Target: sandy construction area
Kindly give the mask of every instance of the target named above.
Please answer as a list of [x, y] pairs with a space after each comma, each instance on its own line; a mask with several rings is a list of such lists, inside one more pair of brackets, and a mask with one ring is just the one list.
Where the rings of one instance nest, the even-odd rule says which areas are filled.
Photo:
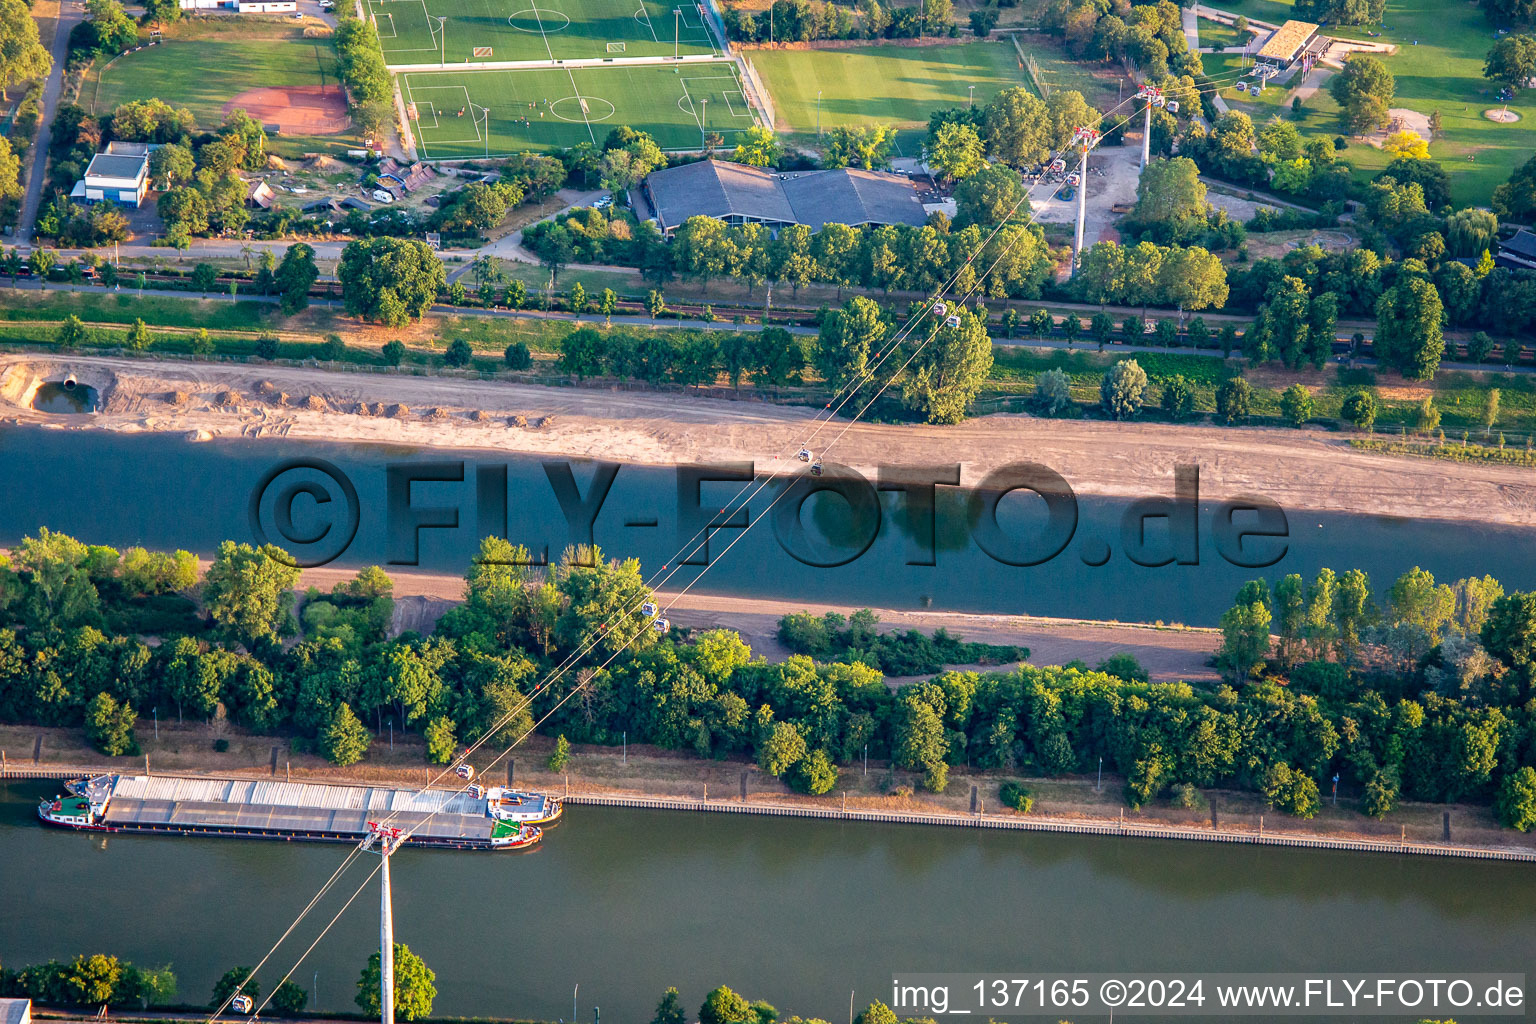
[[[0, 415], [10, 422], [129, 432], [162, 431], [200, 439], [231, 437], [370, 442], [596, 458], [653, 465], [752, 459], [764, 468], [788, 462], [803, 443], [828, 459], [872, 474], [879, 465], [962, 465], [962, 484], [977, 484], [990, 470], [1016, 462], [1037, 462], [1056, 470], [1078, 493], [1130, 497], [1171, 494], [1174, 466], [1198, 463], [1203, 501], [1257, 494], [1291, 508], [1536, 526], [1536, 475], [1530, 469], [1381, 455], [1351, 449], [1344, 434], [1269, 428], [1224, 428], [1038, 419], [1017, 414], [982, 417], [951, 427], [817, 421], [814, 409], [696, 398], [680, 394], [580, 388], [549, 388], [450, 378], [329, 371], [307, 368], [14, 355], [0, 358]], [[41, 381], [62, 380], [67, 372], [100, 391], [103, 411], [89, 416], [50, 415], [30, 409], [31, 396]]]

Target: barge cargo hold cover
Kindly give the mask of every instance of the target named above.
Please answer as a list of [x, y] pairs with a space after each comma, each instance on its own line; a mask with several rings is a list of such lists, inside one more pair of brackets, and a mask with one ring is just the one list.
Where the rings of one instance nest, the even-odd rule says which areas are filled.
[[[458, 848], [501, 849], [529, 846], [539, 840], [542, 830], [526, 822], [507, 820], [476, 786], [471, 792], [286, 782], [129, 775], [101, 775], [69, 786], [76, 799], [43, 803], [38, 814], [49, 823], [90, 830], [192, 835], [221, 835], [298, 840], [356, 842], [368, 835], [370, 821], [385, 821], [408, 832], [410, 844]], [[531, 801], [543, 801], [551, 818], [559, 813], [559, 801], [549, 797], [522, 793]]]

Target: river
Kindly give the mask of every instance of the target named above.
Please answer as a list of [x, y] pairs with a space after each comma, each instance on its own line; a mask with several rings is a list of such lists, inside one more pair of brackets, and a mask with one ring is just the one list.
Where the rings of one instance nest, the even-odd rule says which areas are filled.
[[[806, 503], [803, 561], [786, 553], [769, 521], [747, 530], [718, 530], [710, 547], [714, 562], [693, 589], [747, 596], [893, 607], [1214, 624], [1244, 580], [1295, 572], [1309, 576], [1321, 566], [1367, 569], [1379, 590], [1416, 564], [1443, 580], [1491, 572], [1510, 589], [1536, 589], [1536, 547], [1527, 528], [1290, 511], [1284, 538], [1250, 538], [1243, 551], [1277, 562], [1263, 569], [1232, 565], [1219, 554], [1213, 503], [1201, 501], [1197, 523], [1199, 564], [1139, 565], [1126, 557], [1122, 501], [1080, 497], [1078, 525], [1063, 553], [1039, 566], [1006, 565], [983, 552], [974, 539], [967, 497], [953, 488], [940, 488], [931, 547], [922, 524], [910, 522], [902, 494], [882, 492], [878, 532], [862, 556], [843, 498], [821, 494]], [[510, 537], [556, 556], [573, 537], [540, 459], [369, 446], [235, 440], [195, 443], [177, 437], [0, 427], [0, 456], [7, 470], [6, 500], [0, 504], [0, 543], [9, 543], [45, 524], [95, 543], [190, 549], [209, 556], [223, 539], [257, 540], [247, 506], [265, 476], [296, 458], [324, 458], [351, 482], [357, 494], [357, 534], [335, 563], [463, 572], [487, 523], [506, 522]], [[679, 482], [675, 470], [627, 465], [619, 470], [591, 529], [607, 554], [640, 557], [648, 574], [667, 562], [678, 548]], [[343, 533], [346, 503], [341, 488], [310, 469], [280, 475], [257, 512], [266, 538], [282, 541], [271, 498], [295, 482], [323, 489], [294, 495], [288, 537], [327, 535], [309, 548], [283, 543], [302, 557], [317, 558]], [[463, 477], [462, 482], [418, 482], [409, 486], [411, 505], [457, 516], [457, 528], [409, 529], [402, 515], [389, 516], [388, 466], [420, 470], [433, 463]], [[1007, 534], [1034, 538], [1044, 529], [1043, 502], [1020, 491], [1000, 503], [998, 519]], [[1147, 528], [1151, 555], [1170, 553], [1165, 521], [1153, 519]], [[505, 469], [505, 514], [494, 502], [483, 519], [479, 473], [489, 471], [484, 493], [496, 495]], [[740, 483], [704, 483], [703, 500], [720, 503], [739, 491]], [[595, 466], [572, 460], [571, 481], [589, 496]], [[761, 516], [778, 491], [771, 487], [749, 503], [753, 517]], [[690, 566], [670, 581], [672, 591], [700, 575]], [[804, 561], [848, 563], [822, 568]]]
[[[666, 986], [677, 986], [691, 1012], [721, 982], [785, 1012], [845, 1021], [850, 988], [859, 1007], [888, 991], [893, 971], [1527, 971], [1536, 942], [1536, 875], [1524, 864], [1145, 840], [575, 807], [533, 853], [509, 854], [405, 850], [393, 860], [395, 933], [437, 972], [438, 1014], [569, 1018], [576, 984], [583, 1018], [644, 1024]], [[220, 839], [88, 835], [43, 828], [33, 816], [34, 801], [56, 783], [0, 783], [0, 953], [7, 967], [104, 950], [141, 964], [171, 964], [180, 979], [179, 1001], [201, 1002], [225, 968], [256, 961], [345, 856], [345, 847]], [[377, 886], [372, 884], [294, 975], [323, 1009], [352, 1010], [358, 972], [377, 943]], [[322, 922], [362, 883], [377, 861], [353, 866], [318, 914]], [[273, 961], [286, 971], [317, 931], [318, 923]]]

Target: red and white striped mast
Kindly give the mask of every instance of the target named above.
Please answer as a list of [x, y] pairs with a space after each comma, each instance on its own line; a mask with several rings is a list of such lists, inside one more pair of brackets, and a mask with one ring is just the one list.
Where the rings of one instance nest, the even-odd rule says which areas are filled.
[[368, 821], [369, 834], [363, 845], [363, 849], [379, 853], [381, 857], [380, 952], [380, 978], [381, 1024], [394, 1024], [394, 978], [392, 904], [389, 858], [404, 840], [404, 830], [378, 822]]

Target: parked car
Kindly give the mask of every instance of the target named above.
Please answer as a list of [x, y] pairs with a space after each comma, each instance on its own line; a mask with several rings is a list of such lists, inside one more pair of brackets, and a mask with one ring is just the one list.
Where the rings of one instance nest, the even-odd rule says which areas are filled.
[[613, 203], [613, 198], [610, 194], [597, 198], [593, 205], [595, 209], [602, 210], [611, 207]]

